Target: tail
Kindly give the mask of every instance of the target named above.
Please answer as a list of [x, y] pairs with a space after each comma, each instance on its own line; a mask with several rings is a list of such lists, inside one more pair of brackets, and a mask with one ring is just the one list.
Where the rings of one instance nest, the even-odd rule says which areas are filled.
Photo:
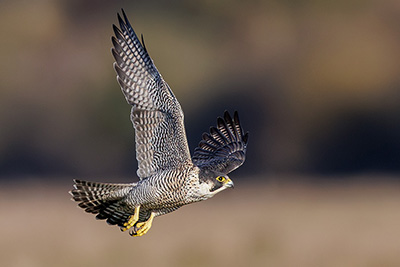
[[129, 207], [126, 198], [132, 188], [136, 184], [115, 184], [91, 182], [74, 179], [74, 189], [69, 192], [72, 196], [72, 200], [79, 202], [78, 206], [80, 207], [89, 213], [97, 214], [96, 219], [106, 219], [109, 224], [121, 226], [122, 227], [125, 222], [129, 220], [129, 216], [132, 215], [133, 211], [132, 207]]

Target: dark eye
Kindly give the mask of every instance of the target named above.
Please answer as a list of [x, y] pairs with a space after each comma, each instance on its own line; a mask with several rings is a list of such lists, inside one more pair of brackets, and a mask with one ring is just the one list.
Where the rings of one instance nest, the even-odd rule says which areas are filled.
[[222, 182], [225, 180], [225, 177], [221, 176], [219, 176], [215, 179], [217, 179], [217, 181]]

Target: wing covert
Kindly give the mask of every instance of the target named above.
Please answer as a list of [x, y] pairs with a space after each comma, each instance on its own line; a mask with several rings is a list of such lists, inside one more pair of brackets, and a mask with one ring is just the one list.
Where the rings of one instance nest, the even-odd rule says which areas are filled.
[[176, 168], [185, 163], [191, 160], [184, 127], [183, 118], [183, 112], [179, 103], [171, 90], [158, 71], [143, 44], [139, 40], [130, 24], [124, 11], [122, 10], [123, 20], [118, 13], [119, 28], [113, 24], [115, 36], [112, 37], [113, 48], [112, 53], [116, 61], [114, 67], [117, 74], [117, 80], [128, 103], [132, 105], [131, 118], [135, 130], [136, 152], [136, 156], [139, 164], [137, 174], [142, 179], [147, 177], [159, 170]]

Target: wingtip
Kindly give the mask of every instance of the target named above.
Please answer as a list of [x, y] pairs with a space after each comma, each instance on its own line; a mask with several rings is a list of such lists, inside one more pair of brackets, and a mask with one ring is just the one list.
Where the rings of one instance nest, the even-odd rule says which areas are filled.
[[147, 50], [144, 40], [144, 37], [142, 33], [141, 35], [141, 42], [145, 52], [148, 53]]
[[238, 111], [235, 110], [234, 113], [234, 117], [233, 115], [234, 120], [239, 122], [239, 116]]
[[117, 17], [118, 21], [120, 24], [121, 26], [121, 23], [125, 23], [124, 22], [120, 14], [120, 13], [117, 12]]
[[124, 19], [123, 24], [128, 28], [132, 28], [132, 27], [128, 18], [123, 8], [121, 8], [122, 15]]
[[243, 136], [242, 138], [245, 144], [247, 145], [248, 144], [248, 140], [249, 132], [247, 131]]
[[[226, 111], [224, 115], [225, 120], [229, 123], [232, 124], [233, 122], [232, 117], [230, 113]], [[235, 115], [237, 113], [234, 113], [234, 117]]]
[[223, 118], [219, 116], [217, 118], [217, 125], [223, 125], [224, 123], [224, 118]]
[[115, 37], [121, 40], [123, 39], [121, 30], [114, 24], [112, 26], [114, 33]]
[[126, 22], [128, 23], [128, 19], [126, 14], [123, 8], [121, 8], [121, 11], [125, 21]]

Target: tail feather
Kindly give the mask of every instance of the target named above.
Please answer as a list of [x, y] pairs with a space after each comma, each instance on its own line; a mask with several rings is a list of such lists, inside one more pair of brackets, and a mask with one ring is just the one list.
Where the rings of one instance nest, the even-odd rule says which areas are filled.
[[74, 182], [74, 189], [70, 191], [73, 200], [79, 203], [77, 205], [89, 213], [97, 214], [96, 219], [106, 219], [109, 224], [121, 226], [128, 220], [133, 211], [132, 208], [127, 206], [126, 197], [131, 189], [136, 184], [119, 184], [103, 183], [83, 181], [75, 179]]

